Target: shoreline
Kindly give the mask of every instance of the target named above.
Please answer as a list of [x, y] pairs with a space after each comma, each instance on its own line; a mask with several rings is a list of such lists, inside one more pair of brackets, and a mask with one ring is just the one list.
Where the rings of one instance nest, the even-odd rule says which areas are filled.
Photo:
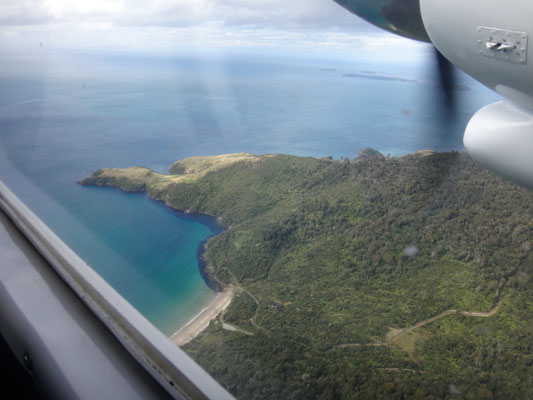
[[205, 257], [209, 239], [226, 231], [229, 227], [223, 224], [220, 217], [201, 212], [192, 212], [188, 210], [179, 209], [174, 207], [165, 200], [151, 196], [147, 190], [133, 191], [124, 190], [123, 188], [111, 186], [94, 184], [89, 185], [78, 182], [84, 186], [89, 186], [107, 189], [111, 189], [128, 194], [136, 193], [173, 213], [179, 218], [187, 220], [193, 220], [204, 225], [211, 231], [210, 235], [200, 242], [196, 250], [198, 266], [198, 270], [207, 287], [211, 289], [216, 295], [212, 302], [203, 309], [185, 325], [168, 337], [177, 345], [181, 346], [192, 340], [208, 326], [210, 322], [229, 306], [233, 298], [234, 290], [233, 285], [219, 281], [213, 274], [213, 268], [209, 264]]
[[199, 245], [197, 249], [197, 256], [199, 272], [206, 285], [216, 293], [221, 293], [227, 285], [216, 278], [213, 273], [213, 268], [209, 264], [205, 257], [208, 245], [208, 240], [219, 233], [211, 235], [203, 240]]
[[234, 293], [234, 289], [232, 285], [228, 285], [220, 292], [218, 292], [214, 300], [182, 328], [169, 337], [177, 346], [181, 346], [187, 343], [193, 339], [205, 329], [209, 326], [209, 323], [228, 307], [232, 300]]
[[222, 224], [221, 217], [201, 212], [192, 212], [187, 209], [185, 210], [176, 208], [167, 201], [162, 199], [151, 197], [146, 189], [142, 195], [149, 200], [159, 204], [176, 214], [179, 218], [187, 220], [193, 220], [206, 226], [212, 233], [199, 243], [196, 252], [199, 272], [202, 278], [208, 287], [216, 293], [221, 293], [226, 286], [224, 282], [219, 281], [212, 273], [213, 269], [209, 264], [205, 257], [208, 245], [208, 241], [212, 238], [226, 231], [229, 227]]

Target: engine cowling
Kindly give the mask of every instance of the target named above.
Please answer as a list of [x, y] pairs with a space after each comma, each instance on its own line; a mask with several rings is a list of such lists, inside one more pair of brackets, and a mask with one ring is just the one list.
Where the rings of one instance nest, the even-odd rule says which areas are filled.
[[425, 30], [420, 11], [419, 0], [333, 0], [349, 11], [359, 16], [369, 22], [383, 29], [408, 38], [428, 42], [429, 38]]

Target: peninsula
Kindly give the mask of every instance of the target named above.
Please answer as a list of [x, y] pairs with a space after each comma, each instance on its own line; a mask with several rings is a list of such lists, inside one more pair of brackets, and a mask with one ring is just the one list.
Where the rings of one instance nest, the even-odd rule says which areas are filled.
[[128, 191], [142, 191], [176, 209], [216, 216], [228, 229], [210, 239], [204, 255], [210, 276], [226, 289], [225, 301], [199, 318], [195, 328], [178, 341], [185, 351], [240, 399], [281, 398], [429, 398], [533, 398], [533, 279], [533, 193], [509, 183], [478, 166], [466, 154], [425, 151], [402, 157], [387, 157], [367, 148], [357, 158], [336, 160], [292, 156], [239, 154], [190, 158], [173, 163], [168, 174], [159, 174], [146, 168], [101, 169], [81, 184], [113, 186]]

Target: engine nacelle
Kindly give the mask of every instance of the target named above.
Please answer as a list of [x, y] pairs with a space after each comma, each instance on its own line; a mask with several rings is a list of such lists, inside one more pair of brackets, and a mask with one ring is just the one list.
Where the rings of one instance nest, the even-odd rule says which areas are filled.
[[464, 144], [466, 149], [476, 161], [497, 173], [526, 187], [533, 188], [533, 117], [529, 112], [521, 111], [505, 102], [498, 102], [485, 107], [478, 111], [470, 121], [466, 129], [464, 137]]
[[419, 0], [333, 0], [349, 11], [359, 16], [369, 22], [383, 29], [405, 37], [421, 41], [429, 41], [429, 38], [425, 30], [420, 11]]

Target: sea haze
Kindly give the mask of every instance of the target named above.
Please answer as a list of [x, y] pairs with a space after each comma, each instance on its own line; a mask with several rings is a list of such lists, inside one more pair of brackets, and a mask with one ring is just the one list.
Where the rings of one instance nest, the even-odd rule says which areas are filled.
[[437, 108], [440, 93], [432, 73], [432, 63], [371, 62], [367, 60], [263, 55], [250, 57], [243, 53], [167, 57], [115, 54], [92, 54], [41, 50], [33, 59], [4, 55], [0, 71], [0, 178], [69, 245], [142, 313], [166, 334], [171, 334], [195, 315], [213, 299], [213, 293], [205, 284], [198, 269], [197, 248], [203, 240], [218, 230], [211, 222], [179, 213], [140, 194], [126, 194], [110, 188], [82, 187], [75, 182], [104, 167], [125, 167], [142, 165], [163, 173], [174, 160], [192, 156], [241, 152], [343, 157], [354, 158], [363, 147], [372, 147], [386, 154], [401, 155], [421, 149], [462, 150], [462, 134], [469, 118], [480, 107], [498, 99], [495, 95], [464, 75], [460, 75], [459, 112], [457, 120], [443, 120]]

